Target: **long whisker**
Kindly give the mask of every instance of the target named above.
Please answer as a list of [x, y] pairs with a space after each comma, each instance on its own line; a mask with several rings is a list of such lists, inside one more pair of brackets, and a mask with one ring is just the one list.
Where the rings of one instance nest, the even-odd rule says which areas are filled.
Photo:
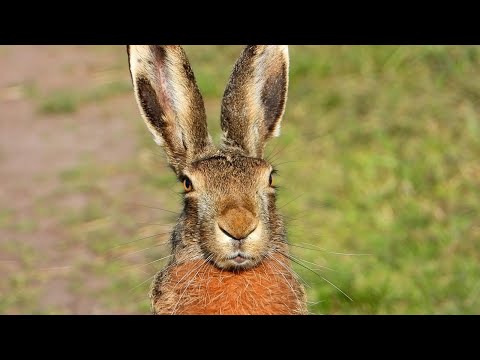
[[[179, 299], [175, 305], [173, 311], [172, 309], [172, 314], [175, 314], [178, 306], [180, 303], [183, 297], [183, 296], [192, 282], [193, 282], [200, 271], [208, 263], [210, 256], [205, 259], [204, 259], [203, 263], [199, 266], [195, 274], [192, 278], [187, 284], [184, 289]], [[190, 273], [194, 272], [192, 271], [188, 272]]]
[[273, 164], [275, 168], [281, 165], [289, 163], [298, 162], [300, 161], [296, 160], [289, 160], [291, 161], [286, 161], [279, 163], [277, 163]]
[[147, 282], [153, 279], [155, 276], [157, 272], [154, 273], [154, 274], [139, 284], [129, 290], [129, 292], [133, 292], [133, 290], [134, 290]]
[[161, 261], [168, 258], [173, 256], [173, 254], [170, 254], [170, 255], [163, 257], [147, 263], [146, 264], [142, 264], [138, 265], [138, 264], [124, 266], [123, 268], [138, 268], [142, 267], [147, 266], [156, 262]]
[[[297, 293], [294, 289], [291, 283], [291, 281], [288, 281], [286, 277], [284, 275], [283, 271], [280, 270], [282, 269], [278, 269], [276, 265], [273, 263], [271, 263], [267, 265], [270, 266], [271, 266], [276, 270], [277, 270], [284, 279], [290, 288], [295, 297], [298, 302], [300, 302], [300, 300]], [[289, 272], [289, 269], [277, 259], [275, 257], [271, 256], [269, 256], [273, 259], [285, 269]], [[290, 270], [293, 271], [293, 270], [294, 269]]]
[[176, 224], [174, 223], [168, 223], [164, 224], [158, 223], [142, 222], [135, 222], [136, 225], [152, 225], [159, 226], [172, 227]]
[[[271, 266], [278, 271], [285, 280], [290, 288], [295, 297], [298, 302], [301, 302], [296, 291], [294, 289], [290, 281], [288, 281], [284, 274], [282, 270], [277, 268], [274, 263], [270, 263], [269, 265], [267, 262], [268, 266]], [[301, 279], [307, 287], [311, 288], [310, 287], [293, 269], [288, 269], [285, 264], [283, 264], [276, 258], [270, 254], [269, 257], [271, 258], [284, 268], [288, 273], [293, 272], [294, 276]], [[284, 302], [284, 304], [288, 309], [288, 307]]]
[[[267, 159], [268, 162], [272, 162], [275, 158], [278, 155], [284, 151], [290, 144], [286, 144], [278, 150], [268, 156]], [[277, 143], [274, 148], [275, 149], [278, 145], [280, 143]]]
[[[304, 214], [312, 211], [311, 209], [307, 209], [307, 210], [300, 211], [295, 214], [295, 217], [288, 217], [291, 219], [295, 220], [302, 219], [302, 217], [298, 217], [298, 215]], [[322, 208], [320, 207], [325, 207], [325, 205], [319, 205], [315, 207], [315, 209]], [[285, 214], [284, 217], [286, 217]]]
[[148, 250], [154, 248], [162, 246], [167, 244], [171, 242], [169, 241], [165, 241], [167, 242], [160, 243], [156, 245], [154, 245], [150, 247], [145, 248], [132, 252], [126, 254], [122, 254], [118, 256], [112, 258], [112, 259], [116, 259], [124, 257], [131, 255]]
[[335, 270], [326, 266], [321, 265], [311, 262], [304, 260], [294, 256], [291, 254], [288, 255], [290, 256], [298, 261], [316, 266], [322, 269], [331, 270], [329, 271], [337, 272], [337, 270]]
[[303, 193], [299, 195], [298, 196], [277, 208], [279, 210], [292, 202], [296, 200], [305, 194]]
[[308, 304], [313, 306], [323, 302], [325, 302], [325, 300], [320, 300], [318, 301], [307, 301]]
[[159, 233], [151, 235], [123, 243], [115, 246], [109, 249], [109, 251], [110, 251], [117, 248], [139, 241], [160, 236], [166, 235], [171, 233], [171, 231], [167, 232], [161, 233]]
[[340, 292], [351, 301], [353, 302], [353, 299], [349, 296], [342, 290], [337, 286], [327, 279], [318, 273], [307, 266], [285, 254], [283, 252], [276, 250], [279, 253], [292, 261], [297, 264], [303, 267], [313, 273], [317, 276], [324, 280], [324, 281], [328, 283]]
[[160, 210], [175, 214], [180, 215], [180, 214], [181, 213], [170, 210], [158, 207], [155, 207], [143, 204], [135, 203], [128, 203], [131, 205], [144, 207], [154, 209]]
[[278, 142], [280, 141], [276, 141], [272, 149], [269, 153], [265, 155], [265, 160], [269, 162], [270, 162], [270, 157], [272, 154], [276, 149], [280, 143]]
[[[172, 287], [175, 288], [184, 280], [182, 279], [184, 279], [190, 275], [195, 269], [195, 267], [188, 272], [182, 276], [182, 278], [176, 282], [176, 284]], [[210, 261], [213, 256], [211, 253], [205, 260], [205, 262], [206, 262]]]
[[272, 256], [269, 256], [282, 266], [285, 270], [290, 271], [301, 280], [303, 284], [309, 288], [311, 288], [311, 286], [296, 272], [295, 272], [293, 268], [289, 269], [287, 268], [285, 264], [281, 263], [279, 260]]
[[302, 244], [309, 246], [310, 247], [303, 247], [299, 245], [290, 243], [288, 243], [288, 245], [296, 247], [301, 247], [305, 249], [322, 251], [327, 253], [336, 255], [353, 256], [370, 256], [374, 254], [366, 253], [350, 253], [336, 252], [330, 251], [326, 249], [312, 244], [301, 242], [299, 243]]

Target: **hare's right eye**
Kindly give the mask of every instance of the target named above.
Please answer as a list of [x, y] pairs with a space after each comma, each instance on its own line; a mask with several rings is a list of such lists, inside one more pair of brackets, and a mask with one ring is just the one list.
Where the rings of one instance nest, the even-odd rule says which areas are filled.
[[274, 169], [270, 172], [268, 180], [269, 187], [274, 188], [275, 190], [276, 186], [274, 184], [274, 179], [273, 179], [275, 175], [278, 172], [276, 171], [278, 170]]
[[191, 180], [187, 177], [185, 177], [183, 181], [184, 190], [187, 192], [189, 192], [193, 190], [193, 186]]

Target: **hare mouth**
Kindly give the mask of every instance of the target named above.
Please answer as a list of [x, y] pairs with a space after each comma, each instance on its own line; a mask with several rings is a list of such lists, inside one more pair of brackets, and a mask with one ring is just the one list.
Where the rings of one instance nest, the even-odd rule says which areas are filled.
[[249, 256], [242, 252], [236, 252], [236, 253], [226, 258], [226, 259], [229, 263], [235, 267], [239, 268], [243, 268], [248, 267], [248, 265], [252, 263], [254, 259], [253, 257]]

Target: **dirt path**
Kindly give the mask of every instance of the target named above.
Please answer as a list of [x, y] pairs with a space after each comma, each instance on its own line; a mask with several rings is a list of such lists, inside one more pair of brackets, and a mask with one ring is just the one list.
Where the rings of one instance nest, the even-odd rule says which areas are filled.
[[[128, 216], [131, 210], [122, 206], [119, 197], [124, 201], [147, 199], [149, 195], [142, 191], [138, 174], [134, 171], [139, 145], [137, 122], [139, 118], [132, 94], [126, 90], [129, 76], [123, 47], [100, 48], [77, 46], [8, 46], [0, 49], [0, 99], [0, 276], [0, 313], [131, 313], [142, 312], [145, 306], [108, 304], [106, 293], [112, 284], [102, 250], [94, 251], [100, 245], [94, 240], [95, 234], [112, 235], [119, 241], [127, 240], [136, 234], [133, 225], [116, 229], [123, 216]], [[112, 88], [96, 95], [92, 91], [115, 81], [120, 82], [124, 88]], [[67, 106], [67, 111], [48, 110], [48, 101]], [[138, 210], [136, 220], [150, 217], [148, 210]], [[68, 108], [76, 98], [80, 99], [73, 110]], [[66, 92], [71, 95], [62, 100]], [[84, 234], [91, 230], [91, 237]], [[119, 213], [108, 213], [113, 209]]]

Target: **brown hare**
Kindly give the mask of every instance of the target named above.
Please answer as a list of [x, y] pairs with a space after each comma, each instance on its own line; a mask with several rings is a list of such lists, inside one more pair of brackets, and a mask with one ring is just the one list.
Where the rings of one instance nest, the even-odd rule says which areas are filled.
[[285, 110], [288, 82], [289, 59], [287, 46], [247, 46], [237, 60], [223, 96], [221, 111], [222, 142], [219, 150], [215, 147], [208, 132], [204, 104], [186, 55], [181, 46], [129, 45], [127, 49], [135, 96], [142, 116], [157, 143], [164, 148], [169, 164], [184, 187], [184, 208], [171, 235], [172, 256], [168, 266], [155, 276], [150, 293], [152, 312], [156, 314], [307, 314], [305, 290], [295, 276], [288, 258], [289, 253], [284, 224], [276, 208], [272, 166], [262, 157], [266, 141], [280, 133], [280, 123]]

